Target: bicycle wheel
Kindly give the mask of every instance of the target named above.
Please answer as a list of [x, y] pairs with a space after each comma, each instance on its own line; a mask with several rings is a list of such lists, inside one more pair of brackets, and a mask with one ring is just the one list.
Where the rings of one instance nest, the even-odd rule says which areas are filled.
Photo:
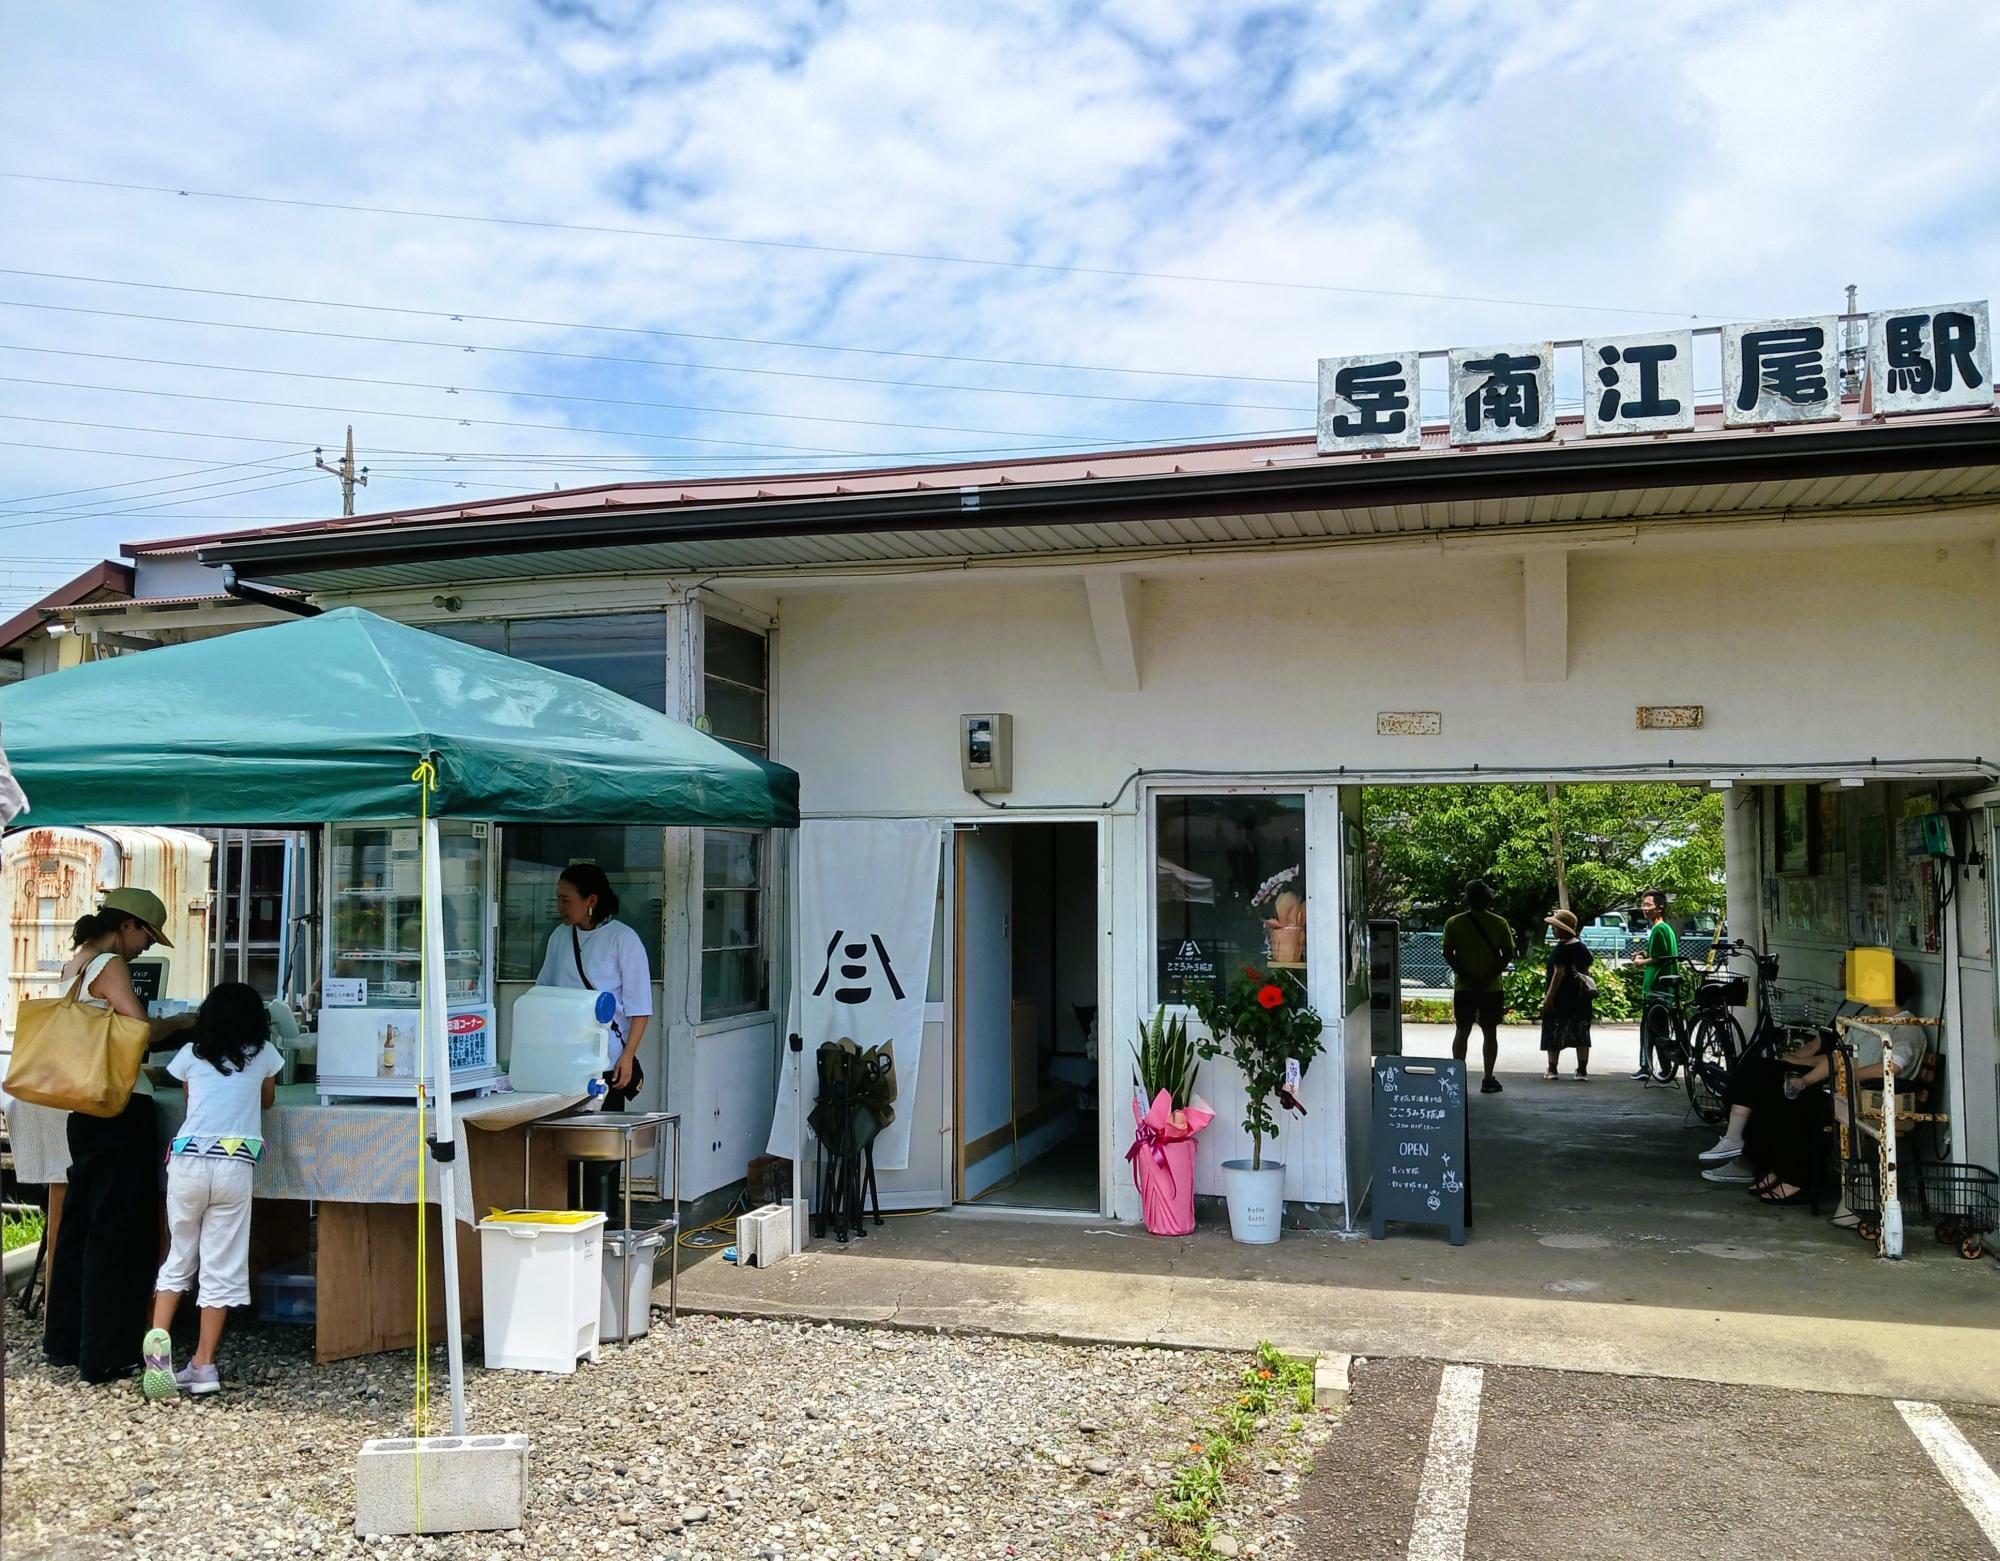
[[1710, 1125], [1720, 1125], [1727, 1113], [1725, 1094], [1729, 1074], [1745, 1043], [1741, 1027], [1731, 1014], [1717, 1013], [1700, 1016], [1689, 1037], [1689, 1051], [1683, 1076], [1691, 1108], [1702, 1121]]

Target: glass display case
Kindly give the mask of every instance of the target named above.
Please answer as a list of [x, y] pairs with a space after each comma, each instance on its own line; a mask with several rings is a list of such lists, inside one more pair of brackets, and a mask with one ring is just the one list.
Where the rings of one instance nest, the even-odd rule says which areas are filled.
[[[323, 1096], [413, 1096], [422, 969], [423, 923], [422, 832], [418, 820], [333, 825], [328, 828], [325, 968], [320, 1007], [319, 1090]], [[491, 827], [485, 823], [455, 819], [439, 821], [440, 885], [444, 941], [448, 1045], [453, 1093], [477, 1088], [499, 1078], [492, 999], [491, 960], [494, 913]]]

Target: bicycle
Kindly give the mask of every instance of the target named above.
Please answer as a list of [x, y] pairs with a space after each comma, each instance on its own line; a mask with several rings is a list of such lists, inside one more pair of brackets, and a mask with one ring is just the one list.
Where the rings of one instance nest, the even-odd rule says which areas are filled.
[[[1665, 971], [1656, 978], [1653, 991], [1644, 998], [1640, 1020], [1642, 1057], [1653, 1058], [1653, 1079], [1662, 1084], [1671, 1084], [1691, 1053], [1691, 1036], [1696, 1016], [1692, 987], [1683, 978], [1680, 968]], [[1693, 956], [1673, 955], [1674, 965], [1712, 972], [1714, 955], [1712, 948], [1708, 966]]]
[[1745, 1006], [1751, 1000], [1751, 978], [1723, 968], [1708, 972], [1693, 992], [1695, 1017], [1688, 1033], [1684, 1079], [1692, 1111], [1705, 1123], [1718, 1126], [1727, 1116], [1727, 1088], [1734, 1071], [1749, 1057], [1777, 1057], [1822, 1032], [1828, 1020], [1814, 1015], [1815, 997], [1777, 986], [1780, 962], [1776, 955], [1757, 949], [1740, 939], [1714, 945], [1711, 958], [1745, 955], [1753, 959], [1757, 1017], [1748, 1038], [1731, 1010]]

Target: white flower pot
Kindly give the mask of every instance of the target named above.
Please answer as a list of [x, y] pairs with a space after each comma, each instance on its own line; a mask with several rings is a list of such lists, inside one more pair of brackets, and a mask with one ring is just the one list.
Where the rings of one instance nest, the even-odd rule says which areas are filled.
[[1259, 1169], [1253, 1169], [1249, 1159], [1223, 1161], [1222, 1166], [1224, 1189], [1233, 1240], [1248, 1244], [1272, 1244], [1280, 1239], [1282, 1224], [1284, 1165], [1267, 1159]]

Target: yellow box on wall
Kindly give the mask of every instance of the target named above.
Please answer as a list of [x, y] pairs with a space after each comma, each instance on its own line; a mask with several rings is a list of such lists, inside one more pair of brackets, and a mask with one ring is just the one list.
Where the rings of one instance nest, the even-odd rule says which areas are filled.
[[1895, 962], [1891, 949], [1879, 947], [1857, 947], [1849, 950], [1846, 957], [1846, 996], [1848, 1001], [1876, 1007], [1892, 1007], [1895, 1003]]

